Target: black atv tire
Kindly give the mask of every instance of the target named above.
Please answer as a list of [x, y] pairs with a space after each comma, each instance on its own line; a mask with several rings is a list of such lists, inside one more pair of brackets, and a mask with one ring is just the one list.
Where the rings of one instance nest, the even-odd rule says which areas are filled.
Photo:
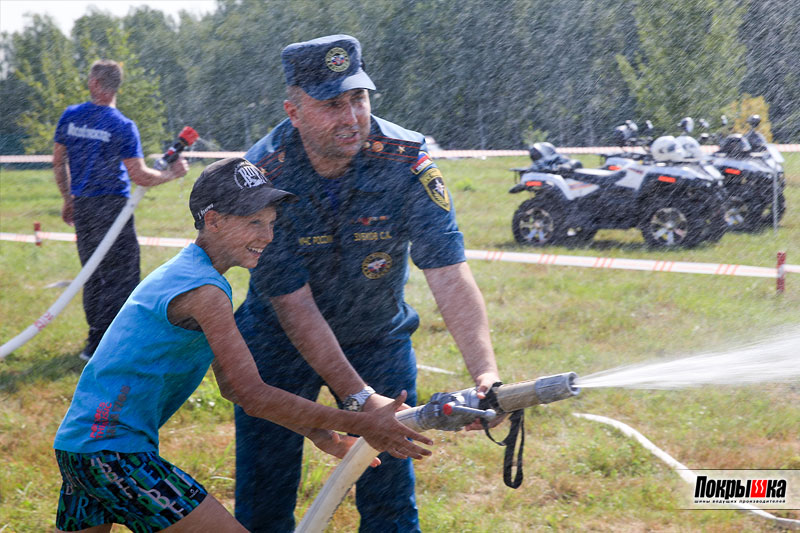
[[724, 220], [729, 231], [751, 231], [755, 223], [753, 203], [747, 201], [738, 195], [733, 195], [726, 200], [724, 208]]
[[[759, 213], [756, 213], [756, 219], [755, 224], [760, 228], [773, 226], [773, 202], [771, 201], [762, 208]], [[778, 197], [778, 222], [781, 221], [785, 213], [786, 207], [784, 194], [780, 193]]]
[[[738, 231], [743, 232], [758, 231], [773, 224], [772, 205], [772, 201], [765, 204], [754, 200], [748, 201], [738, 196], [732, 196], [726, 201], [725, 214], [725, 220], [729, 231]], [[778, 220], [781, 220], [785, 211], [785, 199], [783, 193], [778, 196]]]
[[647, 244], [652, 247], [662, 248], [694, 247], [708, 237], [707, 219], [701, 214], [698, 206], [685, 203], [671, 203], [663, 202], [655, 204], [645, 211], [645, 215], [640, 224], [640, 229]]
[[517, 243], [539, 247], [563, 243], [566, 234], [566, 229], [565, 211], [559, 200], [544, 195], [540, 195], [525, 201], [518, 208], [512, 217], [512, 232]]

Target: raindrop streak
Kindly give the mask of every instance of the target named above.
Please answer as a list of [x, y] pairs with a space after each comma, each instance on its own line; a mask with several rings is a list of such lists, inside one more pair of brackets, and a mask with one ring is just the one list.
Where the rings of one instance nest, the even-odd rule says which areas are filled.
[[739, 385], [759, 383], [800, 381], [800, 328], [796, 328], [777, 338], [760, 341], [730, 351], [705, 353], [689, 357], [661, 362], [647, 363], [625, 366], [596, 373], [576, 379], [575, 386], [583, 388], [616, 387], [643, 389], [676, 389], [708, 384], [729, 385]]

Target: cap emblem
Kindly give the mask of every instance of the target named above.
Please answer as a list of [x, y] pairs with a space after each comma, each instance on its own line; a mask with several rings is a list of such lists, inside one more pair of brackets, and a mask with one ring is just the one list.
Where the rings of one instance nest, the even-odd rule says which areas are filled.
[[251, 188], [268, 183], [259, 169], [250, 163], [244, 162], [237, 166], [237, 168], [234, 174], [234, 178], [240, 189]]
[[350, 58], [346, 51], [340, 47], [334, 47], [328, 51], [325, 57], [325, 64], [332, 72], [344, 72], [350, 67]]

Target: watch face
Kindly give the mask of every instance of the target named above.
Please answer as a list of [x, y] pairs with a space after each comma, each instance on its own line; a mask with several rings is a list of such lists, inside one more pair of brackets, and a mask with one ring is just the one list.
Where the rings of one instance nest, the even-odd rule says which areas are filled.
[[351, 411], [356, 412], [360, 411], [360, 405], [356, 399], [351, 396], [343, 401], [343, 410]]

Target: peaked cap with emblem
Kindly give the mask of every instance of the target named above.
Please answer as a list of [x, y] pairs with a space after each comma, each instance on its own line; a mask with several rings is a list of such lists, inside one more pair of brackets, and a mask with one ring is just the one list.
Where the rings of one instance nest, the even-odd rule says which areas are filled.
[[212, 209], [220, 213], [244, 216], [249, 215], [269, 206], [286, 201], [293, 202], [298, 198], [291, 193], [275, 188], [263, 175], [259, 169], [244, 158], [234, 157], [220, 160], [206, 167], [196, 181], [191, 192], [189, 206], [195, 221], [195, 227], [199, 229], [202, 225], [205, 213]]
[[333, 98], [346, 91], [354, 89], [375, 89], [375, 85], [364, 70], [364, 64], [361, 54], [361, 45], [357, 39], [349, 35], [339, 34], [291, 44], [283, 49], [281, 56], [287, 86], [300, 86], [308, 95], [317, 100], [327, 100]]

